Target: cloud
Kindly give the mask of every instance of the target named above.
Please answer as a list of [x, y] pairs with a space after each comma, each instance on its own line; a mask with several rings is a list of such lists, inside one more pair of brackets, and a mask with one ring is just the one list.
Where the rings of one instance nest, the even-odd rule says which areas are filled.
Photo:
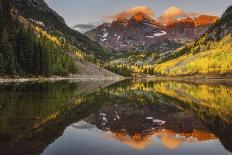
[[179, 19], [189, 17], [196, 17], [200, 15], [197, 13], [187, 13], [181, 9], [174, 6], [173, 6], [171, 7], [170, 7], [163, 12], [162, 14], [157, 20], [164, 25], [166, 25]]
[[198, 17], [202, 14], [198, 13], [193, 12], [189, 13], [188, 12], [188, 17], [194, 18], [197, 17]]
[[155, 15], [154, 11], [151, 9], [145, 6], [136, 6], [138, 7], [134, 7], [127, 10], [123, 11], [111, 16], [105, 16], [104, 19], [109, 20], [113, 20], [121, 18], [127, 19], [138, 13], [143, 13], [149, 16], [154, 17]]
[[82, 33], [83, 33], [92, 29], [96, 28], [96, 25], [94, 24], [89, 23], [91, 24], [79, 24], [72, 26], [72, 28]]

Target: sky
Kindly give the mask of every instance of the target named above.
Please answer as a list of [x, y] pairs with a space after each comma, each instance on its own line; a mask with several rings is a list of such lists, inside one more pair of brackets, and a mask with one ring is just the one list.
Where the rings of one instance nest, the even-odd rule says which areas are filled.
[[111, 20], [118, 15], [129, 12], [133, 12], [133, 8], [140, 8], [144, 9], [149, 12], [155, 18], [161, 17], [168, 8], [169, 12], [175, 10], [175, 13], [184, 12], [184, 14], [205, 14], [212, 15], [221, 16], [222, 14], [229, 5], [232, 5], [232, 0], [45, 0], [49, 6], [64, 18], [66, 22], [70, 27], [75, 27], [81, 31], [85, 31], [85, 29], [90, 29], [98, 25], [107, 20]]

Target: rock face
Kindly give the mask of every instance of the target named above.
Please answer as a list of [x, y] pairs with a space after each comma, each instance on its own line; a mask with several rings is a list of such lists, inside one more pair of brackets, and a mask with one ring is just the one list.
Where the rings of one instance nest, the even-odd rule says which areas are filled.
[[195, 29], [194, 20], [191, 18], [185, 18], [187, 19], [182, 19], [178, 21], [171, 23], [167, 25], [166, 24], [166, 29], [167, 33], [171, 34], [173, 38], [176, 42], [184, 43], [193, 39], [197, 37], [198, 36], [197, 34], [199, 33], [194, 33], [194, 27]]
[[177, 48], [184, 44], [197, 38], [203, 34], [208, 28], [211, 24], [215, 22], [218, 18], [213, 16], [209, 16], [203, 15], [193, 19], [188, 17], [171, 23], [165, 26], [155, 21], [154, 19], [143, 13], [137, 13], [129, 19], [119, 19], [115, 20], [111, 23], [105, 23], [99, 26], [95, 29], [89, 31], [84, 34], [96, 42], [97, 42], [107, 49], [114, 51], [131, 51], [142, 50], [163, 51], [172, 50]]
[[166, 31], [170, 34], [171, 34], [174, 39], [176, 42], [185, 43], [193, 40], [199, 37], [203, 34], [208, 30], [209, 26], [216, 22], [218, 19], [218, 17], [205, 15], [202, 15], [198, 17], [193, 19], [188, 17], [175, 22], [171, 23], [166, 26]]
[[219, 20], [211, 27], [207, 33], [208, 33], [208, 39], [211, 40], [212, 40], [216, 41], [221, 39], [225, 36], [232, 33], [232, 19], [231, 21], [232, 13], [232, 4], [224, 13], [220, 19], [221, 20]]
[[134, 50], [147, 49], [152, 45], [154, 44], [164, 42], [162, 41], [167, 40], [169, 35], [165, 32], [165, 28], [160, 24], [150, 17], [142, 13], [138, 13], [129, 19], [120, 19], [114, 20], [111, 24], [109, 23], [105, 23], [94, 29], [85, 33], [88, 37], [102, 45], [104, 47], [108, 49], [117, 51], [124, 50]]
[[219, 18], [215, 16], [202, 15], [194, 19], [195, 26], [201, 26], [210, 25], [216, 22]]

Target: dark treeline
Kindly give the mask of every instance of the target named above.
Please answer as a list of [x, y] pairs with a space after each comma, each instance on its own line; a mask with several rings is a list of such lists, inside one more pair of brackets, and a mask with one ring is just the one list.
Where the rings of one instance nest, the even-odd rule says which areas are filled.
[[34, 32], [33, 28], [30, 24], [26, 26], [19, 22], [17, 17], [10, 14], [10, 7], [8, 1], [1, 1], [0, 12], [0, 72], [0, 76], [3, 76], [7, 75], [12, 76], [24, 76], [39, 75], [43, 76], [58, 75], [65, 75], [76, 72], [76, 68], [74, 60], [71, 58], [64, 52], [65, 50], [61, 45], [57, 45], [48, 38], [42, 35], [42, 33], [38, 35]]
[[154, 68], [145, 68], [143, 72], [143, 74], [154, 75], [155, 73], [154, 72]]
[[122, 76], [128, 77], [132, 77], [132, 71], [129, 66], [125, 65], [117, 66], [119, 65], [113, 64], [114, 65], [110, 64], [108, 65], [106, 65], [105, 68], [110, 71], [114, 73], [118, 74]]

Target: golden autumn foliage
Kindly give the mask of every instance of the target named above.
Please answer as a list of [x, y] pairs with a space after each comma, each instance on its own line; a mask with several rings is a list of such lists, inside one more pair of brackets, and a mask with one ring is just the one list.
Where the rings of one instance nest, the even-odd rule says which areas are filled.
[[[232, 36], [228, 35], [218, 42], [209, 42], [207, 45], [201, 44], [191, 49], [191, 52], [188, 53], [175, 59], [162, 63], [155, 66], [155, 72], [164, 75], [174, 76], [179, 75], [197, 74], [214, 73], [227, 73], [232, 71]], [[195, 49], [194, 48], [202, 49], [201, 50], [201, 52], [195, 53]]]
[[[217, 83], [213, 84], [201, 83], [203, 84], [177, 82], [175, 81], [168, 81], [146, 82], [140, 82], [134, 81], [127, 87], [118, 87], [112, 91], [113, 90], [107, 90], [111, 94], [118, 95], [127, 94], [127, 97], [132, 99], [136, 97], [139, 102], [139, 105], [152, 103], [156, 103], [163, 99], [168, 98], [168, 103], [173, 104], [177, 107], [183, 109], [181, 110], [187, 109], [197, 113], [200, 115], [204, 113], [205, 114], [221, 118], [224, 122], [231, 123], [232, 119], [231, 115], [232, 109], [232, 103], [231, 105], [232, 97], [232, 87], [222, 84]], [[158, 94], [158, 98], [152, 96], [152, 94]], [[135, 102], [132, 103], [135, 104]], [[143, 97], [146, 96], [148, 97]]]
[[132, 65], [131, 68], [133, 72], [138, 73], [142, 73], [147, 69], [149, 69], [153, 67], [152, 65], [148, 65], [138, 66]]
[[92, 55], [88, 55], [79, 49], [75, 46], [67, 42], [65, 38], [64, 37], [60, 37], [55, 35], [53, 35], [49, 33], [39, 26], [32, 24], [26, 19], [24, 17], [20, 16], [19, 17], [19, 21], [25, 25], [26, 27], [30, 27], [29, 26], [33, 28], [35, 34], [40, 38], [45, 38], [47, 39], [57, 46], [64, 48], [64, 49], [71, 54], [68, 55], [71, 55], [80, 60], [85, 60], [92, 61], [98, 65], [102, 62], [100, 62]]
[[205, 107], [210, 110], [210, 112], [223, 118], [225, 122], [231, 122], [231, 117], [232, 105], [231, 107], [232, 94], [231, 96], [232, 89], [223, 85], [210, 85], [204, 84], [196, 85], [184, 83], [170, 82], [162, 82], [154, 85], [154, 90], [161, 93], [178, 99], [183, 101], [187, 103], [191, 106], [193, 106], [193, 103], [197, 103], [200, 106]]

